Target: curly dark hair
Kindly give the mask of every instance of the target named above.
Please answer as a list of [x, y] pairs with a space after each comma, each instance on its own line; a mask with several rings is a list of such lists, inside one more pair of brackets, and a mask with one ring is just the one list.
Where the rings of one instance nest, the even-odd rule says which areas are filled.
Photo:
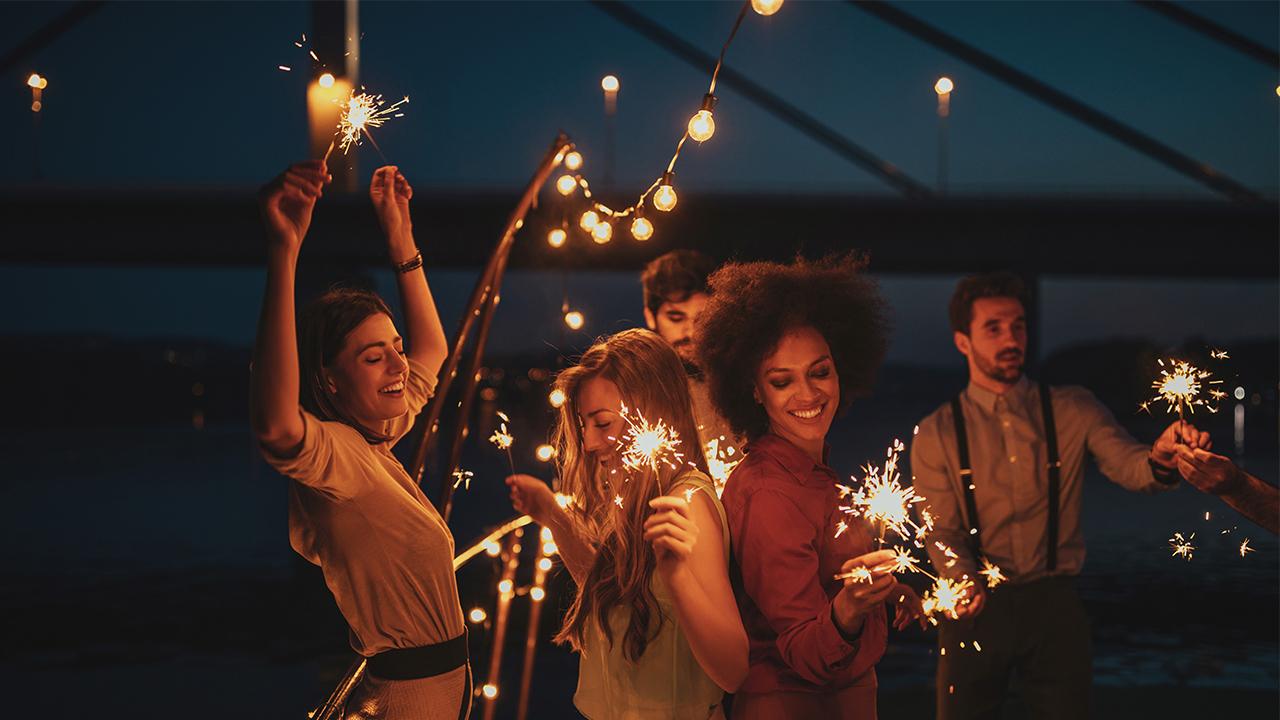
[[958, 283], [949, 304], [949, 318], [953, 331], [969, 335], [972, 322], [972, 309], [974, 301], [981, 298], [1006, 297], [1017, 299], [1025, 308], [1028, 303], [1028, 297], [1024, 283], [1020, 277], [1010, 272], [995, 272], [964, 277]]
[[641, 278], [645, 307], [655, 315], [664, 302], [682, 302], [692, 295], [699, 292], [708, 293], [707, 279], [716, 268], [716, 262], [704, 254], [693, 250], [681, 249], [668, 252], [648, 263], [642, 272]]
[[866, 258], [851, 252], [814, 261], [798, 258], [788, 265], [771, 262], [728, 263], [710, 276], [711, 299], [697, 320], [696, 339], [702, 367], [707, 373], [712, 402], [734, 431], [754, 441], [770, 429], [765, 409], [754, 400], [753, 387], [760, 363], [775, 350], [783, 334], [796, 327], [811, 326], [828, 342], [839, 378], [840, 394], [839, 412], [844, 412], [856, 397], [868, 394], [887, 349], [889, 326], [886, 305], [875, 282], [865, 274]]

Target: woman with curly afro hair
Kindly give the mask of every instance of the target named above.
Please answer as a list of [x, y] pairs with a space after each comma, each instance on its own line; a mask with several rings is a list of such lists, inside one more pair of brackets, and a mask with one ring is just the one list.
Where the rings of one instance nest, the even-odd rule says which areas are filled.
[[[749, 439], [748, 454], [730, 477], [722, 497], [730, 525], [733, 564], [730, 573], [750, 648], [748, 675], [733, 703], [732, 718], [876, 718], [876, 663], [884, 652], [887, 633], [884, 602], [898, 602], [895, 625], [901, 628], [920, 617], [918, 596], [879, 567], [893, 558], [891, 551], [874, 551], [874, 536], [868, 525], [850, 525], [840, 532], [836, 473], [826, 465], [826, 437], [835, 416], [868, 391], [886, 350], [888, 329], [885, 306], [873, 281], [864, 274], [865, 261], [851, 254], [816, 261], [729, 263], [710, 276], [711, 300], [700, 317], [696, 340], [713, 402], [734, 430]], [[871, 581], [834, 579], [858, 566], [870, 568]]]

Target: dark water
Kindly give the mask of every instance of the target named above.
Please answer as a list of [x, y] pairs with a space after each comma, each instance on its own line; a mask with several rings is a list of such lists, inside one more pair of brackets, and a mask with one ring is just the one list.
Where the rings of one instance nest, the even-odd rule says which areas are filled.
[[[245, 426], [109, 428], [57, 433], [12, 430], [3, 437], [5, 499], [0, 534], [6, 577], [0, 596], [9, 636], [0, 659], [9, 687], [28, 690], [11, 695], [8, 708], [48, 717], [82, 717], [97, 709], [106, 717], [299, 717], [320, 699], [349, 658], [343, 627], [315, 570], [293, 556], [287, 544], [284, 482], [258, 461]], [[1090, 475], [1084, 514], [1089, 556], [1080, 585], [1094, 624], [1096, 681], [1102, 705], [1168, 706], [1168, 718], [1201, 706], [1273, 718], [1280, 665], [1277, 656], [1280, 554], [1276, 540], [1217, 501], [1185, 487], [1155, 497], [1132, 494]], [[927, 715], [932, 704], [933, 634], [915, 630], [894, 637], [880, 668], [883, 717]], [[569, 595], [563, 578], [556, 579], [547, 602], [533, 687], [533, 717], [571, 717], [576, 664], [570, 655], [546, 642]], [[460, 547], [512, 513], [498, 480], [507, 471], [504, 457], [478, 446], [465, 459], [477, 478], [459, 497], [452, 523]], [[878, 456], [893, 434], [909, 437], [912, 412], [887, 405], [842, 422], [832, 437], [838, 469]], [[513, 715], [528, 601], [516, 601], [501, 681], [500, 717]], [[464, 608], [493, 605], [493, 561], [483, 557], [459, 573]], [[1171, 557], [1165, 541], [1175, 531], [1196, 532], [1200, 547], [1191, 563]], [[489, 654], [487, 628], [475, 628], [472, 650], [478, 681], [484, 681]], [[1275, 457], [1248, 458], [1249, 466], [1263, 478], [1277, 477]], [[541, 442], [535, 429], [517, 430], [517, 449]], [[1241, 559], [1235, 549], [1245, 536], [1257, 551]], [[538, 468], [517, 451], [522, 471]]]

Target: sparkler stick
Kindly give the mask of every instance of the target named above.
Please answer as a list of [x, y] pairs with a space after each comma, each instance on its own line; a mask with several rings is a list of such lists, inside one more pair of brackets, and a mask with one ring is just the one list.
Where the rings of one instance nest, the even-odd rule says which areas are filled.
[[513, 457], [510, 448], [514, 441], [514, 436], [509, 433], [507, 425], [510, 420], [508, 416], [500, 410], [496, 413], [500, 420], [499, 426], [489, 438], [489, 442], [493, 443], [497, 447], [505, 451], [507, 455], [512, 476], [516, 474]]

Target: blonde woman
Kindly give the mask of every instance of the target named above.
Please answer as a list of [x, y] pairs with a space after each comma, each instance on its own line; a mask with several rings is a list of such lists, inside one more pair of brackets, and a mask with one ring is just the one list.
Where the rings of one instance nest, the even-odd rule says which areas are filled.
[[[561, 408], [554, 439], [558, 451], [561, 493], [573, 499], [562, 508], [546, 482], [524, 474], [508, 478], [513, 505], [550, 529], [579, 591], [557, 637], [582, 655], [575, 704], [586, 717], [594, 719], [670, 718], [695, 720], [723, 717], [722, 696], [737, 689], [747, 672], [747, 637], [737, 612], [727, 572], [729, 543], [727, 519], [706, 471], [683, 368], [676, 352], [654, 332], [630, 329], [596, 343], [556, 381], [568, 400]], [[679, 435], [682, 460], [630, 472], [621, 461], [619, 443], [628, 429], [624, 406], [633, 420], [662, 421]]]

